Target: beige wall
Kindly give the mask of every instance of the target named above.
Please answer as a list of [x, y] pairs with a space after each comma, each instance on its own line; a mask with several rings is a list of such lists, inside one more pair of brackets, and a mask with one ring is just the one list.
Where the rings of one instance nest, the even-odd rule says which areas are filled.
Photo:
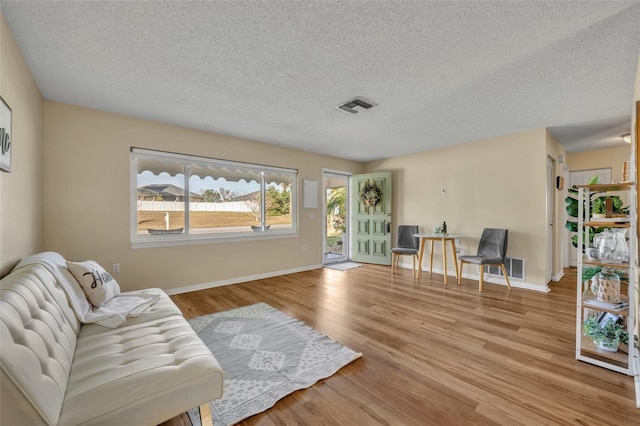
[[631, 154], [631, 147], [630, 145], [620, 147], [597, 150], [567, 153], [567, 162], [571, 171], [576, 171], [603, 168], [611, 168], [612, 172], [612, 181], [622, 181], [622, 168], [624, 161], [629, 161]]
[[[546, 130], [540, 129], [532, 131], [459, 145], [451, 147], [369, 163], [365, 166], [368, 172], [387, 170], [393, 171], [393, 185], [394, 203], [392, 220], [395, 226], [402, 224], [418, 224], [422, 231], [429, 231], [446, 220], [450, 232], [468, 236], [462, 240], [461, 247], [468, 253], [475, 253], [480, 235], [484, 227], [509, 228], [509, 242], [508, 255], [526, 260], [525, 282], [546, 290], [545, 277], [546, 229], [545, 225], [546, 151]], [[439, 246], [434, 260], [434, 268], [442, 269], [441, 254]], [[475, 273], [474, 266], [465, 265], [465, 273]], [[453, 265], [448, 265], [449, 274], [455, 274]], [[446, 187], [446, 195], [441, 194], [441, 187]]]
[[0, 13], [0, 94], [12, 110], [12, 173], [0, 172], [0, 277], [6, 275], [15, 264], [23, 257], [42, 250], [43, 244], [43, 176], [42, 172], [43, 162], [42, 152], [43, 148], [43, 99], [38, 89], [10, 30], [3, 16]]
[[[605, 149], [569, 153], [567, 157], [570, 171], [576, 171], [605, 168], [611, 168], [612, 181], [622, 181], [623, 162], [631, 160], [631, 145]], [[621, 198], [625, 206], [628, 205], [628, 196], [626, 191], [621, 191], [615, 194]]]
[[126, 291], [155, 286], [166, 289], [231, 280], [283, 271], [309, 268], [322, 263], [322, 209], [299, 209], [299, 237], [245, 242], [227, 242], [159, 248], [131, 249], [129, 232], [130, 206], [129, 192], [130, 146], [299, 169], [299, 188], [303, 178], [322, 181], [322, 167], [355, 172], [363, 171], [362, 163], [322, 156], [231, 137], [46, 101], [44, 118], [45, 138], [45, 234], [45, 249], [58, 251], [71, 260], [93, 259], [110, 269], [113, 263], [120, 263], [122, 272], [114, 276]]

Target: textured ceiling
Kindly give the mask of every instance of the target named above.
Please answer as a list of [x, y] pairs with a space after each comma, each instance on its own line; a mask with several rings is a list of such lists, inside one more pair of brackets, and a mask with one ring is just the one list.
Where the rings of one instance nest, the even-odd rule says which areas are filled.
[[[640, 2], [535, 1], [503, 2], [304, 1], [217, 1], [201, 2], [115, 1], [82, 2], [2, 0], [2, 10], [43, 95], [47, 99], [362, 161], [374, 160], [548, 126], [569, 152], [624, 145], [618, 136], [629, 131], [636, 66], [640, 49]], [[354, 115], [334, 107], [358, 95], [367, 98], [378, 106]]]

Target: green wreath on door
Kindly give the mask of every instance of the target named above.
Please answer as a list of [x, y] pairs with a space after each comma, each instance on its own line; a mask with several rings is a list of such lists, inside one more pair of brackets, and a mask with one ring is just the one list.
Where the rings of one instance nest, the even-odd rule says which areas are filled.
[[367, 207], [371, 206], [375, 206], [381, 201], [383, 193], [381, 189], [374, 183], [367, 183], [359, 192], [359, 201], [364, 203]]

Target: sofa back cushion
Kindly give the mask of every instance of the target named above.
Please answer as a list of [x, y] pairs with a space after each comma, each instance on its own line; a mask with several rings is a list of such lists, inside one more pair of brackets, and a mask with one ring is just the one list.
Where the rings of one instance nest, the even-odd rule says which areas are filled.
[[80, 324], [68, 304], [66, 295], [50, 272], [43, 265], [31, 264], [15, 270], [0, 281], [0, 361], [1, 375], [0, 392], [2, 403], [0, 410], [0, 424], [11, 424], [12, 419], [20, 419], [21, 424], [56, 424], [59, 418], [75, 351]]

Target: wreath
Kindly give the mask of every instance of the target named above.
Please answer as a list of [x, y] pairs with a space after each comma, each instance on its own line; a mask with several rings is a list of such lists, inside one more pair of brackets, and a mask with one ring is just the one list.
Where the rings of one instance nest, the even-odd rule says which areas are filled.
[[381, 199], [383, 194], [381, 189], [373, 183], [367, 184], [359, 191], [359, 201], [364, 203], [367, 207], [371, 206], [375, 206], [379, 203]]

